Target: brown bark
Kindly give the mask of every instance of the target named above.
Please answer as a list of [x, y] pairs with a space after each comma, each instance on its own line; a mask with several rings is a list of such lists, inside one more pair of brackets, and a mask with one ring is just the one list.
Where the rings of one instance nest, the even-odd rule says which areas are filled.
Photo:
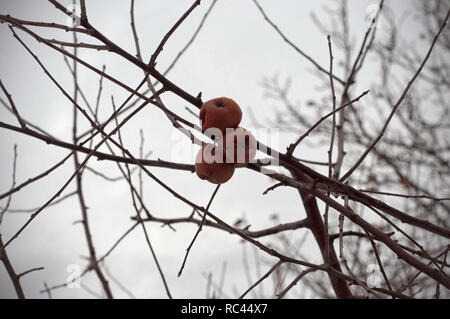
[[[309, 223], [310, 229], [318, 245], [324, 261], [325, 263], [329, 262], [329, 265], [341, 273], [341, 268], [335, 251], [332, 245], [329, 246], [329, 257], [326, 256], [326, 240], [323, 221], [321, 217], [315, 197], [303, 191], [298, 190], [304, 206]], [[351, 298], [352, 294], [345, 280], [337, 276], [331, 272], [327, 272], [332, 286], [337, 298]], [[297, 171], [290, 170], [294, 178], [300, 181], [305, 181], [305, 176], [300, 175]]]

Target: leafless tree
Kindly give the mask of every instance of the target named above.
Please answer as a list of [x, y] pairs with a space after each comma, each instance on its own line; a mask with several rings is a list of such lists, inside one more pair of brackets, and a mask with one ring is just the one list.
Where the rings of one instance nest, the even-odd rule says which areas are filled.
[[[134, 0], [130, 4], [130, 18], [135, 52], [126, 51], [89, 22], [89, 6], [80, 0], [80, 17], [55, 0], [48, 0], [59, 12], [75, 19], [71, 26], [50, 22], [30, 21], [2, 14], [0, 20], [16, 40], [32, 57], [49, 79], [67, 99], [73, 113], [72, 141], [64, 141], [24, 118], [4, 82], [0, 82], [5, 98], [0, 101], [16, 118], [17, 123], [0, 122], [0, 128], [32, 137], [70, 152], [40, 174], [23, 181], [15, 181], [17, 154], [15, 150], [11, 189], [0, 195], [3, 202], [0, 217], [11, 211], [9, 202], [12, 195], [47, 176], [69, 160], [73, 160], [75, 170], [57, 192], [40, 207], [31, 210], [28, 220], [7, 240], [0, 238], [0, 256], [19, 298], [25, 297], [19, 278], [38, 268], [17, 274], [7, 253], [11, 245], [45, 209], [75, 195], [78, 199], [82, 224], [89, 254], [89, 263], [80, 276], [93, 272], [100, 281], [103, 297], [114, 298], [108, 277], [131, 298], [135, 296], [110, 273], [103, 261], [136, 228], [142, 229], [150, 253], [156, 265], [167, 296], [173, 295], [145, 226], [148, 222], [170, 227], [176, 224], [196, 224], [198, 229], [187, 248], [178, 276], [182, 274], [201, 229], [215, 228], [242, 239], [244, 268], [249, 280], [248, 289], [242, 292], [223, 291], [226, 263], [218, 275], [207, 274], [207, 297], [252, 296], [269, 297], [304, 296], [293, 287], [304, 284], [314, 296], [326, 298], [448, 298], [450, 286], [447, 257], [449, 249], [449, 188], [450, 121], [448, 104], [450, 37], [447, 24], [450, 13], [448, 1], [418, 1], [415, 13], [424, 29], [419, 36], [420, 44], [426, 48], [424, 55], [399, 32], [395, 13], [382, 0], [371, 13], [363, 39], [354, 39], [349, 24], [347, 0], [327, 11], [329, 18], [323, 23], [313, 14], [313, 21], [323, 32], [328, 45], [329, 64], [321, 65], [284, 32], [257, 0], [253, 0], [255, 9], [280, 38], [280, 44], [289, 46], [298, 53], [299, 58], [310, 62], [322, 83], [323, 98], [299, 105], [290, 98], [290, 80], [282, 81], [279, 76], [264, 78], [262, 85], [268, 99], [284, 106], [275, 117], [267, 119], [255, 114], [253, 119], [262, 125], [277, 127], [298, 135], [286, 150], [277, 150], [258, 141], [258, 149], [268, 157], [277, 159], [279, 168], [260, 160], [241, 168], [268, 175], [275, 183], [264, 192], [282, 192], [286, 187], [298, 191], [299, 201], [291, 205], [305, 211], [306, 218], [290, 223], [280, 223], [276, 215], [272, 218], [273, 226], [259, 230], [250, 229], [244, 220], [231, 225], [214, 214], [210, 207], [220, 187], [205, 199], [206, 207], [179, 193], [152, 172], [152, 167], [194, 172], [194, 165], [150, 159], [144, 153], [144, 137], [141, 133], [140, 155], [133, 154], [121, 137], [125, 124], [147, 107], [155, 107], [165, 114], [169, 124], [186, 136], [185, 143], [201, 145], [206, 138], [198, 126], [162, 101], [163, 95], [174, 94], [198, 110], [203, 103], [201, 95], [188, 93], [180, 83], [173, 82], [166, 76], [195, 39], [217, 0], [210, 2], [195, 32], [165, 71], [159, 70], [157, 63], [166, 43], [201, 2], [196, 0], [167, 32], [147, 62], [143, 60], [134, 18]], [[101, 256], [96, 250], [85, 197], [83, 175], [87, 170], [107, 180], [127, 183], [134, 211], [130, 228]], [[107, 66], [100, 69], [85, 61], [79, 54], [78, 49], [97, 51], [105, 50], [142, 69], [142, 80], [137, 87], [131, 87], [107, 72]], [[177, 218], [158, 217], [145, 206], [142, 186], [144, 178], [152, 179], [173, 196], [173, 200], [184, 202], [192, 208], [191, 214]], [[27, 43], [33, 40], [63, 56], [73, 80], [71, 92], [58, 81]], [[99, 117], [103, 81], [108, 81], [130, 93], [124, 101], [111, 101], [113, 110], [105, 121]], [[77, 73], [81, 66], [99, 75], [99, 89], [95, 104], [86, 99]], [[299, 158], [298, 149], [305, 145], [326, 145], [322, 161], [305, 161]], [[94, 158], [114, 162], [121, 174], [120, 178], [107, 176], [87, 165]], [[308, 234], [312, 235], [321, 255], [322, 263], [313, 263], [300, 250]], [[42, 37], [41, 28], [70, 31], [73, 36], [70, 42]], [[370, 88], [359, 85], [366, 67], [377, 70], [371, 76]], [[268, 296], [258, 286], [269, 277], [273, 279], [273, 290]], [[42, 292], [51, 297], [52, 290], [67, 287], [68, 283], [44, 286]], [[268, 256], [277, 259], [264, 274], [261, 267], [269, 262]], [[91, 129], [82, 132], [79, 128], [80, 120], [89, 122]], [[75, 184], [75, 192], [65, 192], [71, 183]], [[252, 253], [255, 259], [251, 267], [248, 260]], [[270, 245], [259, 240], [270, 237]], [[301, 235], [297, 240], [292, 231]], [[190, 110], [196, 117], [199, 112]]]

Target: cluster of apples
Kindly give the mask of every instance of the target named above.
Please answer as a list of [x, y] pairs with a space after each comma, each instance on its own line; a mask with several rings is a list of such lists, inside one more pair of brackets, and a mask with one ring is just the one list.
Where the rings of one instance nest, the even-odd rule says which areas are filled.
[[212, 139], [215, 143], [203, 144], [196, 157], [195, 168], [197, 174], [200, 179], [208, 181], [215, 184], [221, 184], [226, 182], [232, 177], [237, 166], [244, 166], [255, 158], [257, 147], [257, 142], [253, 135], [247, 130], [239, 126], [242, 116], [242, 112], [238, 104], [230, 98], [223, 97], [219, 97], [206, 102], [201, 107], [199, 117], [203, 132]]

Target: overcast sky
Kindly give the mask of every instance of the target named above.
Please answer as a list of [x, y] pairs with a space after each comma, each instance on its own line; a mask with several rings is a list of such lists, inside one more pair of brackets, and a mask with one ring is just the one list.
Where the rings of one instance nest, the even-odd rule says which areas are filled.
[[[280, 105], [265, 98], [260, 83], [263, 78], [278, 74], [281, 80], [292, 78], [291, 98], [304, 105], [306, 101], [320, 98], [324, 93], [316, 88], [321, 84], [311, 65], [284, 42], [264, 20], [251, 0], [218, 0], [196, 40], [168, 75], [169, 79], [194, 96], [201, 91], [205, 100], [220, 96], [230, 97], [237, 101], [243, 110], [242, 126], [252, 129], [259, 138], [264, 131], [254, 126], [249, 115], [249, 108], [263, 124]], [[206, 292], [206, 280], [202, 274], [213, 272], [213, 280], [219, 281], [221, 266], [227, 262], [224, 291], [229, 298], [243, 292], [248, 286], [242, 259], [242, 244], [238, 237], [217, 230], [205, 228], [195, 243], [182, 276], [176, 277], [187, 246], [196, 230], [196, 225], [175, 225], [176, 232], [156, 224], [146, 226], [174, 297], [203, 298]], [[26, 275], [21, 281], [27, 297], [46, 298], [40, 293], [44, 280], [49, 286], [65, 282], [68, 275], [67, 267], [73, 264], [85, 267], [88, 253], [82, 225], [74, 224], [81, 216], [77, 197], [72, 197], [58, 205], [45, 209], [7, 250], [11, 261], [18, 273], [42, 265], [46, 269]], [[72, 141], [72, 105], [48, 79], [31, 56], [13, 37], [6, 24], [0, 26], [0, 77], [11, 94], [22, 116], [62, 140]], [[285, 188], [262, 195], [263, 191], [273, 183], [269, 178], [246, 169], [238, 169], [230, 181], [222, 186], [211, 207], [212, 212], [230, 224], [244, 216], [255, 230], [274, 224], [269, 217], [276, 212], [282, 222], [296, 221], [305, 216], [298, 193], [292, 189]], [[130, 217], [134, 215], [127, 183], [108, 182], [87, 171], [83, 183], [94, 241], [98, 256], [102, 256], [132, 224]], [[334, 6], [333, 1], [261, 0], [260, 4], [290, 39], [324, 66], [328, 66], [327, 40], [309, 17], [314, 11], [323, 22], [328, 22], [322, 6]], [[142, 228], [136, 228], [105, 261], [109, 271], [139, 298], [166, 297], [160, 277], [144, 239]], [[197, 148], [176, 132], [161, 111], [150, 106], [128, 123], [123, 130], [125, 144], [134, 155], [139, 155], [139, 129], [143, 128], [145, 139], [144, 152], [152, 151], [151, 157], [191, 164]], [[18, 145], [17, 183], [38, 174], [63, 158], [69, 152], [8, 130], [0, 129], [0, 194], [10, 189], [14, 143]], [[191, 0], [150, 1], [136, 0], [135, 17], [143, 55], [147, 61], [166, 32], [191, 4]], [[96, 28], [129, 52], [135, 53], [129, 19], [129, 1], [87, 1], [88, 18]], [[27, 187], [12, 197], [11, 208], [32, 208], [44, 204], [63, 184], [74, 170], [71, 158], [59, 169], [40, 181]], [[158, 168], [149, 168], [152, 172], [181, 194], [198, 204], [205, 206], [215, 186], [197, 178], [195, 174]], [[0, 14], [9, 14], [17, 18], [65, 24], [67, 17], [46, 1], [0, 0]], [[107, 72], [134, 88], [142, 79], [142, 71], [116, 54], [79, 48], [79, 55], [100, 69], [105, 63]], [[192, 209], [168, 193], [149, 178], [144, 177], [145, 202], [153, 214], [160, 217], [187, 216]], [[191, 36], [210, 4], [211, 0], [204, 0], [170, 39], [158, 59], [157, 69], [163, 72]], [[61, 55], [23, 33], [18, 33], [39, 57], [53, 75], [69, 92], [73, 91], [72, 79]], [[349, 0], [350, 28], [356, 44], [360, 44], [365, 30], [367, 9], [375, 0]], [[112, 111], [111, 94], [118, 105], [129, 95], [126, 91], [105, 80], [100, 107], [100, 118], [105, 119]], [[79, 82], [91, 104], [95, 105], [99, 76], [79, 66]], [[0, 229], [5, 242], [28, 219], [28, 214], [6, 214]], [[168, 107], [191, 121], [197, 120], [184, 109], [188, 103], [168, 92], [162, 97]], [[15, 293], [3, 265], [0, 269], [0, 298], [15, 297]], [[88, 165], [112, 177], [120, 174], [114, 163], [92, 161]], [[300, 146], [299, 157], [312, 160], [323, 160], [327, 156], [322, 150]], [[298, 136], [280, 133], [269, 143], [281, 152]], [[81, 288], [54, 290], [53, 297], [93, 297]], [[314, 242], [310, 241], [302, 249], [311, 262], [321, 263], [321, 259]], [[42, 29], [35, 29], [45, 37], [71, 41], [71, 34]], [[399, 15], [409, 9], [413, 1], [385, 1]], [[89, 273], [81, 282], [96, 292], [100, 291], [97, 278]], [[364, 85], [374, 69], [369, 65], [361, 74], [362, 82], [354, 91], [367, 89]], [[17, 125], [15, 119], [1, 106], [0, 121]], [[116, 297], [128, 297], [115, 283], [110, 283]], [[413, 35], [417, 27], [405, 25], [399, 32]], [[265, 256], [262, 272], [276, 261]], [[303, 231], [286, 233], [293, 238], [300, 238]], [[248, 247], [251, 270], [254, 260], [253, 250]], [[80, 118], [80, 131], [90, 126]], [[75, 189], [72, 183], [63, 194], [71, 193]], [[336, 49], [336, 60], [342, 59]], [[84, 42], [95, 43], [82, 36]], [[67, 6], [72, 1], [61, 1]], [[264, 244], [270, 239], [261, 238]]]

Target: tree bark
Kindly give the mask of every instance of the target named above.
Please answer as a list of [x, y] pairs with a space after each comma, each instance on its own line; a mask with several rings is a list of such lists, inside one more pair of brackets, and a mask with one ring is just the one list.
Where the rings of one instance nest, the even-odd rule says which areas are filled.
[[[316, 199], [311, 195], [303, 191], [298, 190], [304, 206], [309, 224], [310, 229], [318, 245], [325, 263], [329, 260], [329, 265], [338, 271], [341, 272], [339, 261], [333, 246], [329, 244], [329, 258], [326, 255], [326, 238], [324, 228], [324, 224], [319, 211]], [[332, 286], [337, 298], [351, 298], [352, 294], [345, 280], [328, 271], [328, 275]], [[296, 180], [303, 181], [307, 181], [306, 177], [291, 169], [291, 173]]]

